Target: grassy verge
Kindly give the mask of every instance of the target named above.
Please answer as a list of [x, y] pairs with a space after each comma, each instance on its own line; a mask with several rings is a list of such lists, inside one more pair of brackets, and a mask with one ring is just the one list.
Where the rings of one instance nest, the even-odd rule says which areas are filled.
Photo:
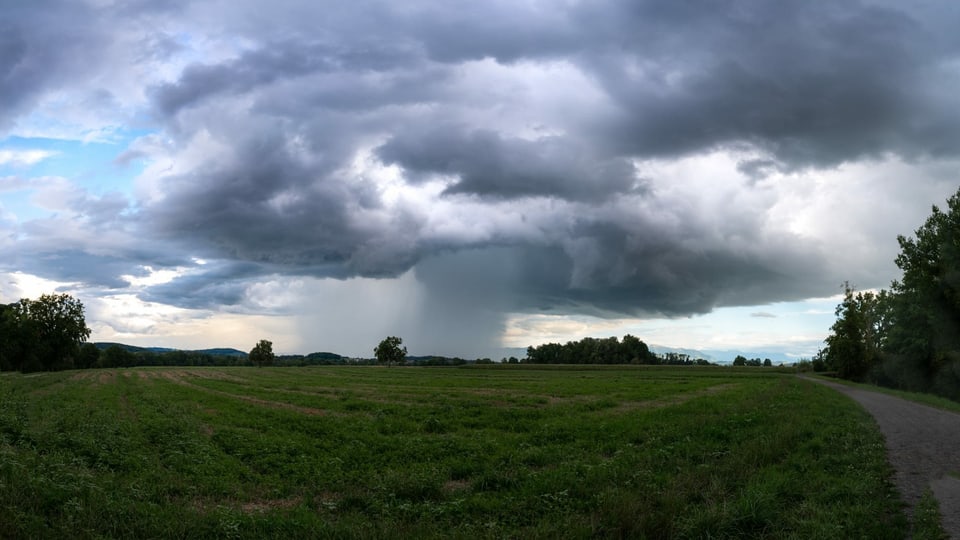
[[137, 369], [0, 377], [0, 515], [0, 537], [383, 538], [435, 537], [454, 538], [903, 538], [907, 527], [891, 485], [881, 439], [868, 415], [831, 389], [776, 373], [741, 373], [715, 369], [442, 369], [337, 367], [292, 369]]
[[949, 537], [941, 526], [939, 506], [931, 491], [926, 491], [915, 509], [914, 515], [913, 532], [912, 537], [916, 540], [947, 540]]
[[838, 378], [826, 377], [811, 373], [806, 373], [803, 375], [817, 377], [843, 385], [879, 392], [944, 410], [960, 413], [960, 403], [943, 397], [928, 393], [912, 392], [889, 388], [867, 383], [860, 383]]
[[[933, 539], [942, 540], [948, 537], [941, 524], [938, 503], [932, 492], [928, 491], [923, 496], [914, 511], [914, 519], [912, 537], [916, 539]], [[830, 381], [852, 387], [881, 393], [948, 411], [960, 413], [960, 404], [952, 400], [931, 394], [898, 390], [879, 386], [867, 383], [859, 383], [831, 377], [820, 377]]]

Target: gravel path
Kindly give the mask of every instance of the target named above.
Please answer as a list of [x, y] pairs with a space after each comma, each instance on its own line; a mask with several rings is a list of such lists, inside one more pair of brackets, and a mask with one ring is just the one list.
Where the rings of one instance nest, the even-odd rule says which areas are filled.
[[886, 440], [889, 462], [895, 470], [895, 482], [910, 513], [927, 489], [931, 489], [938, 501], [944, 529], [954, 539], [960, 540], [960, 478], [952, 475], [960, 472], [960, 414], [945, 411], [884, 394], [808, 377], [802, 377], [831, 387], [849, 396], [861, 404], [875, 419]]

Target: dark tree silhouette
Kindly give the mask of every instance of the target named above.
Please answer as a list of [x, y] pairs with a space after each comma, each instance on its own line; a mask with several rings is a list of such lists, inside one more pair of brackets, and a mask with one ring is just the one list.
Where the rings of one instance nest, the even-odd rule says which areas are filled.
[[275, 356], [272, 350], [272, 341], [261, 339], [250, 352], [248, 356], [250, 361], [260, 367], [264, 365], [271, 365], [275, 358]]
[[407, 351], [406, 347], [402, 347], [402, 339], [394, 336], [389, 336], [382, 341], [373, 351], [379, 363], [389, 365], [397, 364], [402, 366], [405, 362]]

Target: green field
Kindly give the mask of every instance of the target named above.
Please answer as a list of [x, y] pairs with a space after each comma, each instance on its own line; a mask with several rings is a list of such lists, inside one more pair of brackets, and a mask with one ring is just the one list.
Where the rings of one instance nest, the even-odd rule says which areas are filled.
[[908, 528], [885, 463], [882, 440], [870, 417], [850, 400], [825, 387], [766, 369], [599, 367], [578, 369], [503, 366], [488, 368], [146, 368], [0, 375], [0, 538], [271, 538], [450, 538], [904, 538]]

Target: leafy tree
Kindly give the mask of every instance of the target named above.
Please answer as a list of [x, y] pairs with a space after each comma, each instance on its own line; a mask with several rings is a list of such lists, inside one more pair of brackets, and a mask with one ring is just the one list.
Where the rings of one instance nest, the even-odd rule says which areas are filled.
[[379, 363], [388, 365], [397, 364], [401, 365], [405, 363], [407, 351], [406, 347], [401, 347], [402, 343], [402, 339], [394, 336], [389, 336], [380, 342], [380, 344], [374, 349], [374, 353]]
[[22, 360], [24, 356], [23, 347], [23, 333], [14, 303], [10, 305], [0, 305], [0, 371], [9, 371], [21, 369]]
[[99, 358], [101, 353], [99, 348], [92, 343], [86, 342], [80, 348], [75, 367], [82, 369], [92, 368], [97, 366]]
[[662, 363], [668, 365], [693, 365], [694, 361], [689, 354], [676, 352], [667, 352], [663, 354]]
[[[622, 342], [615, 337], [599, 339], [590, 337], [586, 337], [578, 341], [570, 341], [563, 345], [556, 343], [548, 343], [537, 346], [531, 346], [527, 348], [527, 357], [523, 362], [541, 364], [623, 364], [628, 363], [651, 364], [657, 364], [661, 362], [660, 358], [649, 350], [648, 346], [644, 342], [629, 334], [623, 337]], [[687, 355], [678, 355], [675, 363], [694, 363]]]
[[100, 353], [97, 366], [105, 368], [128, 367], [133, 366], [136, 362], [136, 357], [134, 353], [129, 350], [125, 349], [118, 345], [112, 345]]
[[898, 237], [901, 253], [895, 262], [903, 272], [902, 279], [891, 284], [895, 299], [893, 303], [893, 323], [887, 344], [892, 353], [913, 359], [926, 374], [932, 376], [947, 366], [960, 361], [960, 190], [948, 199], [947, 211], [943, 211], [935, 206], [927, 220], [915, 233], [915, 238]]
[[537, 364], [548, 364], [561, 363], [560, 353], [563, 346], [557, 343], [548, 343], [538, 346], [530, 346], [527, 350], [527, 362]]
[[0, 341], [0, 367], [25, 371], [68, 369], [74, 367], [80, 346], [90, 336], [90, 329], [86, 326], [82, 302], [66, 294], [45, 295], [36, 300], [23, 299], [0, 310], [0, 328], [4, 337]]
[[822, 372], [827, 371], [826, 360], [826, 351], [820, 349], [812, 359], [811, 366], [815, 372]]
[[248, 358], [259, 367], [263, 365], [270, 365], [275, 361], [275, 356], [272, 350], [272, 341], [261, 339], [249, 353]]
[[847, 282], [844, 286], [844, 299], [836, 309], [837, 320], [831, 328], [833, 332], [826, 340], [825, 360], [828, 366], [837, 372], [838, 376], [848, 379], [862, 380], [867, 374], [880, 360], [889, 325], [890, 298], [886, 290], [875, 294], [871, 292], [858, 292]]
[[623, 337], [621, 344], [621, 348], [623, 351], [626, 362], [641, 364], [651, 364], [656, 363], [656, 357], [649, 349], [646, 343], [632, 335], [628, 334]]
[[911, 390], [932, 391], [953, 398], [960, 398], [960, 190], [948, 199], [945, 211], [933, 205], [931, 214], [913, 237], [897, 236], [901, 251], [895, 261], [903, 273], [901, 279], [893, 282], [890, 291], [856, 293], [847, 283], [844, 299], [837, 309], [838, 318], [832, 328], [833, 334], [827, 338], [827, 348], [821, 356], [829, 368], [837, 371], [840, 376], [856, 379], [870, 378], [874, 382]]
[[765, 360], [764, 358], [763, 365], [765, 367], [772, 367], [772, 363], [771, 359], [767, 358]]
[[732, 365], [735, 366], [746, 366], [747, 360], [744, 356], [741, 355], [737, 355], [734, 360]]

